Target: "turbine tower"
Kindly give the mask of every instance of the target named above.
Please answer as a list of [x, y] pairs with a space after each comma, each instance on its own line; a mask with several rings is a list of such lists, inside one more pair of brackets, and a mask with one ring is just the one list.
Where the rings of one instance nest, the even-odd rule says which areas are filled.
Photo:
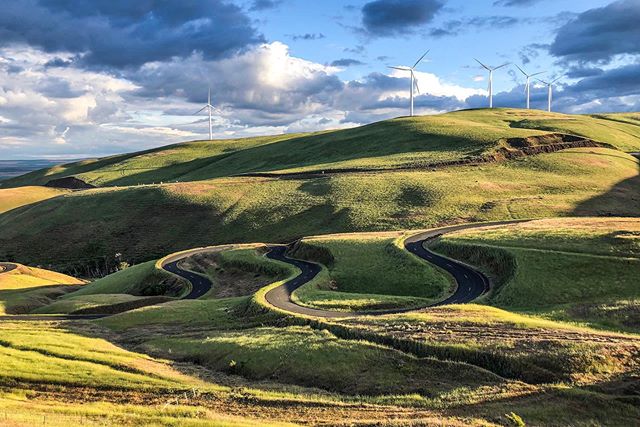
[[409, 71], [411, 80], [410, 93], [410, 116], [413, 117], [414, 115], [414, 88], [420, 93], [417, 80], [414, 73], [415, 69], [424, 58], [429, 52], [428, 49], [418, 60], [412, 67], [405, 66], [397, 67], [388, 67], [390, 68], [403, 71]]
[[484, 64], [477, 59], [474, 58], [475, 61], [479, 63], [482, 67], [489, 71], [489, 83], [488, 87], [489, 97], [489, 108], [493, 108], [493, 72], [509, 64], [510, 63], [506, 63], [501, 65], [497, 67], [491, 67]]
[[196, 115], [206, 109], [208, 110], [209, 122], [209, 140], [213, 140], [212, 133], [212, 115], [214, 107], [211, 104], [211, 90], [209, 87], [208, 96], [208, 101], [206, 105], [201, 109], [197, 112], [194, 114]]
[[528, 74], [521, 68], [516, 64], [514, 64], [518, 69], [526, 78], [525, 93], [526, 91], [526, 108], [530, 110], [530, 78], [544, 73], [546, 72], [544, 71], [532, 74]]
[[540, 79], [536, 79], [538, 80], [542, 83], [546, 85], [548, 89], [548, 107], [547, 111], [550, 112], [552, 111], [552, 94], [553, 90], [552, 88], [553, 84], [559, 80], [562, 76], [561, 76], [549, 82], [547, 82]]

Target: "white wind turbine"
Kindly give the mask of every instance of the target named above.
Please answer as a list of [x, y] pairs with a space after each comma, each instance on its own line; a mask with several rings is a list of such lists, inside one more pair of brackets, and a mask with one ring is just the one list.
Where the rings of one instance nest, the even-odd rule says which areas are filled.
[[409, 71], [411, 80], [410, 93], [410, 116], [414, 116], [414, 88], [420, 93], [417, 79], [414, 74], [415, 69], [424, 58], [429, 52], [428, 49], [416, 62], [413, 67], [401, 66], [403, 67], [388, 67], [398, 70], [405, 71]]
[[552, 111], [551, 106], [552, 108], [552, 94], [553, 90], [552, 88], [553, 84], [559, 80], [562, 76], [561, 76], [549, 82], [547, 82], [540, 79], [536, 79], [538, 80], [542, 83], [546, 85], [548, 89], [548, 107], [547, 111], [550, 112]]
[[206, 105], [201, 109], [197, 112], [194, 114], [196, 115], [206, 109], [208, 110], [209, 122], [209, 140], [213, 140], [212, 135], [212, 116], [214, 108], [211, 104], [211, 90], [209, 87], [208, 96], [208, 101]]
[[501, 65], [497, 67], [491, 67], [484, 64], [477, 59], [474, 58], [475, 61], [479, 63], [482, 67], [489, 71], [489, 83], [488, 87], [489, 97], [489, 108], [493, 108], [493, 72], [496, 70], [506, 66], [510, 63], [506, 63]]
[[546, 72], [544, 71], [532, 74], [528, 74], [521, 68], [516, 64], [514, 64], [519, 70], [526, 78], [525, 93], [526, 91], [526, 108], [530, 110], [530, 78], [544, 73]]

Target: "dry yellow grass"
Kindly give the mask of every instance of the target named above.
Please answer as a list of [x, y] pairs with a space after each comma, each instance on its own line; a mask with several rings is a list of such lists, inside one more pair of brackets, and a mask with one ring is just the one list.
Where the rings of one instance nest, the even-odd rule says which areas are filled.
[[28, 186], [26, 187], [22, 187], [6, 189], [0, 189], [0, 213], [6, 212], [15, 208], [68, 193], [68, 190], [64, 190], [38, 186]]

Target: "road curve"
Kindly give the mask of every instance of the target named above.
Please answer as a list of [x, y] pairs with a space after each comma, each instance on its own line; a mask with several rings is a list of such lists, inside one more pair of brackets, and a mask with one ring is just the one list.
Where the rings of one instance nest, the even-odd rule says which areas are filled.
[[191, 283], [191, 291], [181, 299], [196, 299], [205, 295], [212, 288], [213, 284], [210, 279], [202, 275], [180, 268], [178, 264], [182, 259], [181, 259], [168, 263], [162, 266], [163, 269], [185, 279]]
[[[524, 222], [519, 220], [488, 223], [481, 223], [465, 224], [430, 230], [412, 236], [405, 240], [405, 249], [432, 264], [436, 265], [451, 274], [456, 283], [456, 290], [445, 299], [429, 306], [433, 307], [445, 305], [469, 303], [489, 291], [489, 280], [484, 274], [464, 263], [437, 254], [425, 248], [425, 242], [444, 234], [462, 230], [475, 229]], [[278, 308], [292, 313], [315, 317], [330, 318], [341, 318], [365, 315], [379, 315], [403, 313], [416, 310], [416, 308], [372, 311], [342, 312], [310, 308], [298, 305], [291, 298], [293, 292], [301, 286], [314, 278], [322, 270], [318, 264], [285, 256], [288, 246], [281, 245], [269, 247], [268, 258], [291, 264], [301, 270], [301, 274], [266, 293], [265, 298], [268, 303]]]

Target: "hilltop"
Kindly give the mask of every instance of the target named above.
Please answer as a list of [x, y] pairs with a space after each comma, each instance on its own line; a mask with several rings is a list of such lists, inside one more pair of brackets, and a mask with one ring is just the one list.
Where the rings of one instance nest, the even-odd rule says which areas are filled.
[[[495, 156], [505, 149], [514, 150], [513, 139], [521, 147], [524, 143], [537, 145], [562, 141], [565, 134], [606, 143], [624, 152], [640, 151], [640, 113], [600, 115], [570, 115], [532, 110], [506, 109], [480, 109], [458, 111], [439, 115], [397, 118], [351, 129], [321, 132], [211, 141], [196, 141], [176, 144], [145, 151], [60, 165], [34, 172], [1, 182], [3, 188], [28, 185], [43, 185], [52, 180], [73, 176], [95, 186], [124, 186], [165, 182], [181, 182], [211, 179], [249, 173], [282, 172], [329, 172], [335, 170], [378, 170], [419, 168], [484, 156]], [[559, 134], [549, 139], [549, 134]], [[529, 137], [531, 141], [520, 141]]]

